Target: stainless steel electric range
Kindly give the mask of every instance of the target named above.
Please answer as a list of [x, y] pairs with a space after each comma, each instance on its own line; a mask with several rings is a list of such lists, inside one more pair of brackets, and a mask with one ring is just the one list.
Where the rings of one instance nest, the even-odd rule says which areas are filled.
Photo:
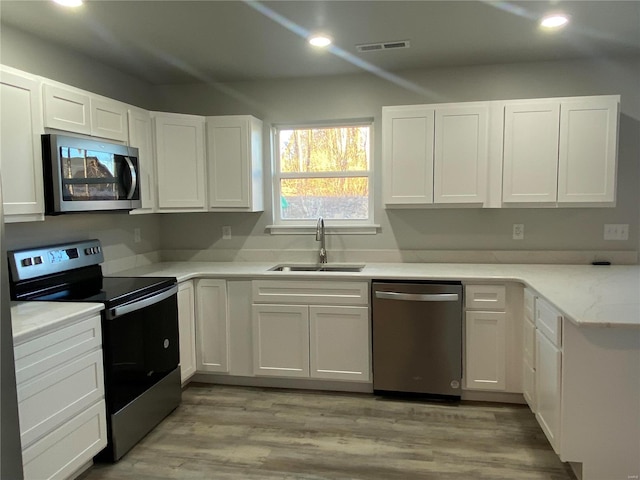
[[102, 314], [102, 329], [108, 445], [95, 459], [99, 460], [117, 461], [172, 411], [179, 405], [181, 398], [177, 304], [177, 279], [172, 277], [104, 277], [100, 264], [104, 259], [100, 240], [90, 240], [7, 252], [9, 259], [11, 299], [19, 301], [59, 301], [104, 303], [105, 308]]

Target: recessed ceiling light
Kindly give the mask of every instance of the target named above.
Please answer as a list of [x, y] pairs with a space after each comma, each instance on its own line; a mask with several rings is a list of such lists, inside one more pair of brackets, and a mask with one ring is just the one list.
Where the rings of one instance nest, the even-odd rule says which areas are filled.
[[82, 5], [83, 4], [83, 0], [52, 0], [56, 3], [63, 6], [68, 7], [78, 7]]
[[557, 14], [551, 14], [546, 16], [541, 19], [540, 24], [541, 27], [547, 29], [554, 29], [561, 28], [567, 25], [569, 21], [569, 17], [565, 14], [561, 14], [555, 13]]
[[321, 48], [327, 47], [332, 43], [332, 39], [328, 35], [321, 33], [316, 33], [318, 34], [313, 34], [308, 38], [308, 42], [313, 46]]

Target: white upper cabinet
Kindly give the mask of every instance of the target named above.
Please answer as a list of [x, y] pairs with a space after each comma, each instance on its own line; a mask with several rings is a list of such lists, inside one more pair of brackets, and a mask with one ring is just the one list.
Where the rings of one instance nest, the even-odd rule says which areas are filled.
[[262, 138], [262, 122], [251, 115], [233, 116], [207, 117], [206, 121], [207, 129], [207, 152], [209, 188], [208, 192], [209, 204], [209, 209], [213, 211], [262, 211], [264, 207], [263, 191]]
[[433, 204], [434, 118], [435, 110], [424, 106], [411, 106], [409, 107], [382, 107], [382, 128], [383, 170], [384, 178], [383, 191], [384, 203], [388, 205], [399, 204]]
[[434, 203], [481, 203], [485, 202], [486, 193], [488, 148], [488, 106], [484, 104], [436, 108], [435, 114], [434, 198]]
[[488, 145], [488, 104], [465, 104], [383, 107], [382, 113], [384, 186], [383, 186], [385, 205], [482, 204], [486, 196]]
[[617, 136], [619, 96], [584, 97], [507, 102], [505, 108], [503, 182], [503, 203], [544, 203], [554, 205], [614, 205], [616, 194]]
[[5, 223], [44, 219], [44, 202], [42, 164], [42, 152], [40, 136], [43, 132], [40, 91], [40, 82], [34, 77], [3, 67], [0, 71], [0, 138], [0, 168], [2, 172], [2, 188]]
[[128, 140], [127, 106], [120, 102], [79, 90], [54, 84], [44, 83], [44, 127], [125, 142]]
[[153, 113], [155, 127], [158, 206], [158, 211], [162, 212], [183, 211], [206, 211], [206, 190], [204, 133], [205, 121], [204, 117], [189, 115], [166, 113]]
[[607, 96], [563, 101], [561, 105], [559, 158], [558, 171], [558, 202], [563, 203], [598, 202], [616, 202], [616, 185], [618, 109], [619, 96]]
[[535, 102], [528, 101], [508, 103], [505, 108], [503, 171], [503, 203], [519, 202], [555, 202], [557, 198], [557, 176], [560, 106], [559, 102]]
[[49, 84], [44, 84], [44, 126], [50, 128], [62, 130], [89, 135], [91, 134], [90, 98], [88, 94], [84, 94]]
[[132, 213], [150, 213], [155, 211], [157, 206], [156, 201], [156, 194], [155, 155], [153, 141], [153, 127], [150, 112], [139, 109], [128, 109], [129, 142], [130, 146], [138, 148], [139, 152], [139, 159], [140, 175], [139, 177], [142, 208], [132, 211]]

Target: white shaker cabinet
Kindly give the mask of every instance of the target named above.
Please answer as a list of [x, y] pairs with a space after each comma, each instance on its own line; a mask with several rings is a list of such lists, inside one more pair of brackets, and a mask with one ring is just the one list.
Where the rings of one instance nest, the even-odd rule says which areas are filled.
[[97, 96], [81, 90], [56, 84], [44, 83], [44, 127], [72, 132], [125, 142], [128, 140], [128, 132], [127, 105], [109, 98]]
[[535, 382], [536, 388], [536, 418], [556, 453], [560, 454], [560, 439], [561, 431], [560, 427], [562, 371], [562, 317], [552, 306], [542, 299], [537, 299], [535, 308], [536, 316]]
[[455, 203], [475, 203], [482, 204], [486, 197], [488, 149], [488, 124], [489, 110], [487, 104], [464, 104], [462, 105], [436, 108], [435, 115], [434, 194], [434, 203], [438, 204]]
[[26, 479], [59, 479], [68, 478], [78, 473], [107, 444], [104, 393], [103, 360], [101, 345], [101, 319], [99, 315], [64, 323], [62, 326], [14, 345], [18, 407], [20, 424], [24, 475]]
[[382, 107], [382, 133], [383, 169], [383, 198], [386, 205], [402, 204], [420, 205], [433, 203], [433, 171], [434, 149], [434, 132], [435, 110], [426, 106]]
[[617, 136], [619, 95], [515, 101], [506, 102], [505, 109], [503, 171], [503, 204], [548, 204], [552, 206], [567, 206], [614, 205], [616, 196]]
[[529, 288], [524, 288], [523, 329], [523, 359], [522, 390], [525, 400], [534, 414], [537, 410], [536, 403], [535, 360], [536, 339], [535, 320], [535, 304], [536, 298], [534, 293]]
[[44, 133], [41, 109], [40, 83], [36, 78], [2, 66], [0, 73], [0, 133], [2, 140], [0, 146], [0, 168], [2, 172], [2, 184], [4, 215], [5, 222], [18, 222], [44, 219], [44, 199], [42, 167], [42, 150], [40, 136]]
[[613, 96], [561, 101], [558, 177], [558, 203], [614, 203], [616, 198], [616, 174], [617, 162], [618, 114], [619, 97]]
[[245, 211], [249, 212], [264, 211], [263, 186], [262, 133], [262, 122], [254, 117], [246, 115], [237, 115], [233, 116], [206, 117], [207, 139], [208, 186], [209, 210], [214, 211]]
[[204, 128], [205, 124], [204, 117], [190, 115], [153, 112], [155, 130], [156, 152], [156, 169], [158, 204], [158, 212], [202, 211], [206, 211], [206, 181]]
[[504, 391], [506, 387], [506, 346], [507, 342], [506, 325], [506, 287], [502, 285], [465, 285], [465, 384], [467, 389], [490, 390]]
[[153, 126], [150, 112], [138, 109], [129, 109], [128, 113], [129, 145], [139, 150], [139, 162], [140, 172], [139, 177], [142, 207], [131, 212], [132, 213], [153, 213], [156, 209], [156, 191], [155, 158], [153, 138]]
[[486, 198], [489, 112], [488, 103], [471, 103], [467, 104], [421, 105], [382, 107], [382, 139], [384, 179], [383, 192], [385, 205], [483, 204]]
[[183, 384], [196, 372], [196, 320], [195, 299], [194, 286], [192, 280], [179, 283], [177, 296], [178, 310], [179, 338], [180, 360], [181, 381]]
[[253, 320], [253, 352], [254, 374], [260, 376], [296, 377], [329, 380], [346, 380], [358, 382], [369, 382], [371, 377], [370, 332], [368, 297], [368, 286], [366, 282], [296, 281], [278, 281], [258, 280], [252, 282], [253, 298], [252, 314]]
[[230, 331], [226, 281], [218, 279], [198, 279], [196, 283], [196, 302], [197, 306], [196, 315], [196, 333], [197, 343], [196, 350], [197, 372], [213, 372], [224, 373], [229, 372], [229, 335]]
[[557, 192], [558, 148], [560, 106], [559, 102], [509, 102], [505, 108], [503, 171], [503, 203], [536, 203], [557, 202]]
[[253, 358], [255, 375], [271, 376], [309, 378], [309, 311], [307, 306], [301, 305], [254, 305], [252, 314], [253, 332]]

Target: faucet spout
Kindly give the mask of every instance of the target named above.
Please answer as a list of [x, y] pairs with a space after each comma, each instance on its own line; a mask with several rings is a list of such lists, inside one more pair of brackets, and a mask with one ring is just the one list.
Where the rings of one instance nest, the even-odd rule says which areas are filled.
[[319, 216], [316, 227], [316, 241], [320, 241], [319, 260], [320, 263], [327, 263], [327, 253], [325, 243], [325, 226], [323, 217]]

